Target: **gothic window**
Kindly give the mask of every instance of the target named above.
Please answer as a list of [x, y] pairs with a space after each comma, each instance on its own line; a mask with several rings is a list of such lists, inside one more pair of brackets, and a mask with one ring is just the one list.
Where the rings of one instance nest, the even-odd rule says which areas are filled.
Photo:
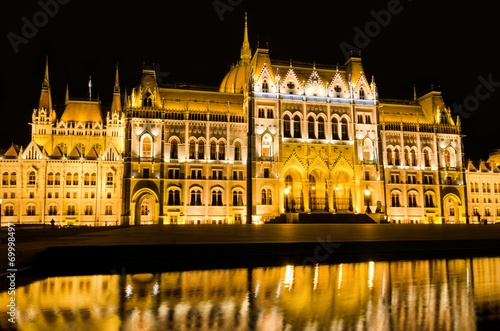
[[309, 117], [308, 120], [308, 138], [311, 139], [316, 139], [315, 132], [315, 121], [313, 117]]
[[224, 142], [220, 142], [219, 144], [219, 148], [218, 159], [221, 160], [225, 160], [225, 144]]
[[401, 207], [400, 200], [400, 193], [398, 192], [394, 192], [391, 194], [392, 200], [392, 207]]
[[272, 139], [267, 133], [262, 139], [262, 157], [267, 158], [272, 157], [271, 151], [271, 147]]
[[416, 197], [416, 193], [415, 193], [412, 192], [408, 194], [408, 207], [417, 207]]
[[74, 173], [73, 176], [73, 185], [75, 185], [75, 186], [79, 184], [79, 177], [78, 173]]
[[218, 190], [212, 192], [212, 206], [223, 206], [222, 201], [222, 191]]
[[97, 174], [96, 173], [92, 173], [91, 178], [91, 185], [94, 186], [96, 185], [97, 178]]
[[272, 194], [270, 189], [262, 189], [261, 194], [261, 204], [264, 205], [272, 205]]
[[152, 102], [151, 93], [147, 92], [145, 95], [144, 99], [143, 100], [143, 107], [152, 107]]
[[171, 206], [179, 206], [180, 204], [180, 191], [178, 190], [169, 190], [168, 195], [168, 205]]
[[144, 157], [152, 157], [152, 140], [150, 136], [144, 136], [143, 140], [142, 141], [142, 151], [141, 156]]
[[67, 173], [66, 178], [66, 185], [68, 185], [68, 186], [72, 184], [72, 175], [71, 173]]
[[240, 161], [242, 160], [241, 155], [241, 144], [238, 140], [236, 143], [235, 141], [235, 155], [234, 160], [236, 161]]
[[268, 119], [272, 119], [274, 118], [273, 109], [269, 108], [268, 110], [267, 108], [267, 117]]
[[108, 205], [105, 206], [105, 215], [112, 215], [113, 211], [113, 206], [108, 204]]
[[426, 193], [425, 196], [425, 207], [432, 208], [436, 207], [435, 206], [434, 201], [434, 195], [431, 193]]
[[203, 160], [205, 159], [205, 143], [202, 141], [200, 141], [198, 145], [198, 159]]
[[192, 191], [191, 192], [191, 205], [194, 206], [200, 206], [202, 205], [201, 198], [201, 191], [199, 190], [194, 190]]
[[294, 138], [301, 138], [301, 127], [300, 129], [301, 121], [300, 116], [296, 115], [293, 120], [294, 120]]
[[75, 205], [71, 204], [73, 205], [68, 205], [67, 210], [67, 215], [72, 216], [76, 214], [76, 209]]
[[262, 84], [262, 92], [267, 93], [269, 90], [269, 86], [267, 80], [264, 80]]
[[212, 160], [216, 160], [217, 158], [217, 146], [215, 141], [212, 141], [210, 145], [210, 159]]
[[84, 176], [84, 185], [86, 186], [90, 185], [90, 175], [89, 173], [85, 173]]
[[394, 162], [396, 166], [400, 166], [401, 165], [400, 158], [400, 152], [398, 148], [397, 149], [396, 148], [394, 152], [395, 158], [394, 157], [395, 161], [396, 162]]
[[407, 148], [404, 152], [405, 161], [405, 165], [408, 166], [410, 166], [411, 165], [410, 154], [409, 150]]
[[333, 118], [332, 121], [332, 139], [335, 140], [339, 140], [339, 133], [338, 120], [335, 118]]
[[2, 184], [4, 185], [8, 185], [9, 183], [9, 175], [7, 172], [3, 174], [2, 180]]
[[171, 143], [170, 158], [173, 159], [177, 159], [178, 157], [178, 142], [175, 140], [174, 139]]
[[341, 128], [342, 140], [349, 140], [348, 127], [348, 123], [346, 119], [344, 117], [341, 121]]
[[55, 185], [58, 186], [60, 185], [61, 181], [61, 175], [60, 173], [56, 173], [55, 178]]
[[5, 211], [4, 215], [7, 216], [14, 216], [14, 206], [12, 205], [9, 205], [5, 206]]
[[367, 98], [365, 96], [365, 92], [363, 88], [360, 88], [359, 95], [359, 99], [363, 99]]
[[28, 183], [26, 184], [31, 185], [35, 185], [36, 183], [36, 173], [33, 171], [31, 171], [28, 175]]
[[54, 175], [51, 171], [48, 175], [47, 185], [53, 185], [54, 183]]
[[189, 144], [189, 158], [193, 160], [196, 159], [196, 145], [195, 141], [192, 140]]
[[410, 153], [410, 158], [411, 166], [415, 167], [416, 165], [417, 167], [417, 161], [416, 154], [414, 150], [411, 150]]
[[386, 152], [387, 158], [387, 164], [391, 166], [394, 165], [394, 154], [393, 152], [389, 147]]
[[93, 206], [91, 205], [86, 205], [85, 208], [85, 215], [93, 215]]
[[[17, 185], [17, 175], [14, 171], [11, 175], [11, 179], [10, 184], [13, 185]], [[56, 185], [58, 185], [57, 182]]]
[[451, 157], [450, 152], [449, 150], [445, 150], [444, 152], [444, 156], [445, 166], [447, 167], [451, 167]]
[[430, 155], [429, 151], [427, 149], [425, 150], [424, 151], [424, 163], [425, 167], [429, 167], [431, 166], [431, 162]]
[[372, 140], [366, 139], [363, 145], [363, 160], [366, 161], [371, 161], [373, 152], [372, 153], [373, 147], [373, 145], [371, 141]]
[[287, 115], [285, 115], [284, 118], [284, 137], [287, 138], [291, 138], [291, 124], [290, 117]]
[[113, 186], [114, 182], [114, 177], [112, 172], [108, 172], [106, 178], [106, 186]]
[[318, 139], [325, 139], [325, 122], [323, 118], [321, 116], [318, 121]]
[[263, 108], [259, 108], [258, 113], [258, 117], [261, 118], [265, 118], [265, 109]]

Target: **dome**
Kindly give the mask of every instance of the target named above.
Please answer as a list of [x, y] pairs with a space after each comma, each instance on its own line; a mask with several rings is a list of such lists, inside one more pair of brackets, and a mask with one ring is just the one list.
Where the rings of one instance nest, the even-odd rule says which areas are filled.
[[219, 92], [224, 93], [236, 93], [241, 94], [243, 93], [243, 89], [247, 81], [248, 74], [249, 70], [249, 64], [242, 64], [241, 62], [237, 65], [232, 67], [228, 74], [224, 78], [220, 86]]

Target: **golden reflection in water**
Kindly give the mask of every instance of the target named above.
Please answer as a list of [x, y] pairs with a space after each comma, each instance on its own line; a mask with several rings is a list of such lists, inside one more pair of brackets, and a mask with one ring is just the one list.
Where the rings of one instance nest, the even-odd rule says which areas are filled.
[[[17, 315], [17, 328], [21, 330], [247, 330], [249, 323], [255, 325], [257, 330], [421, 330], [475, 330], [478, 323], [500, 321], [500, 258], [470, 258], [465, 259], [353, 263], [334, 265], [292, 266], [245, 269], [175, 272], [155, 274], [76, 276], [72, 277], [52, 277], [16, 289]], [[10, 299], [6, 291], [0, 294], [0, 329], [9, 329], [5, 307]]]

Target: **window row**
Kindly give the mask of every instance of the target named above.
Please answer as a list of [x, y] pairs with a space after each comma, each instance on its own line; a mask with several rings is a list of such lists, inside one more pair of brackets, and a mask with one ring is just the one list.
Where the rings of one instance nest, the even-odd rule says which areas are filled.
[[[424, 207], [428, 208], [432, 208], [436, 207], [435, 202], [435, 196], [433, 192], [428, 192], [424, 194]], [[402, 195], [400, 191], [396, 191], [391, 193], [391, 207], [402, 207]], [[411, 208], [420, 207], [417, 201], [417, 192], [409, 192], [407, 195], [407, 207]]]
[[[476, 182], [471, 182], [469, 185], [471, 194], [472, 193], [479, 193], [479, 184]], [[482, 186], [482, 192], [485, 193], [491, 193], [491, 184], [489, 183], [485, 183], [483, 182], [481, 186]], [[493, 185], [494, 189], [494, 193], [500, 193], [500, 184], [494, 183]]]
[[10, 174], [6, 172], [4, 172], [2, 178], [2, 185], [6, 186], [9, 185], [17, 185], [17, 174], [18, 173], [14, 172]]
[[[307, 139], [327, 139], [325, 131], [326, 125], [324, 117], [320, 117], [316, 120], [311, 116], [307, 119]], [[285, 138], [306, 138], [302, 136], [301, 119], [299, 115], [295, 115], [292, 119], [289, 115], [285, 115], [283, 121], [284, 124], [283, 129]], [[345, 117], [339, 123], [337, 119], [333, 117], [331, 124], [332, 131], [331, 140], [349, 140], [348, 121]]]
[[[479, 208], [480, 207], [475, 206], [474, 208], [473, 206], [472, 215], [475, 216], [493, 216], [492, 213], [492, 212], [490, 207], [486, 207], [484, 210], [484, 215], [481, 215]], [[499, 206], [496, 210], [496, 216], [500, 216], [500, 208]]]
[[[37, 209], [35, 204], [31, 204], [26, 207], [26, 216], [37, 216]], [[59, 215], [59, 211], [57, 205], [49, 205], [46, 214], [50, 216], [54, 216]], [[5, 205], [3, 216], [14, 216], [14, 205]], [[86, 216], [94, 215], [94, 206], [89, 204], [84, 206], [83, 215], [88, 215]], [[70, 216], [77, 215], [76, 209], [77, 211], [76, 205], [72, 204], [67, 206], [66, 215]], [[113, 215], [113, 205], [107, 204], [105, 206], [104, 215]]]
[[[203, 206], [202, 195], [202, 189], [195, 189], [190, 192], [190, 206]], [[224, 206], [223, 197], [223, 190], [219, 189], [216, 189], [211, 192], [211, 206]], [[182, 205], [180, 199], [180, 191], [176, 190], [170, 190], [168, 194], [168, 205], [175, 205], [177, 206]], [[232, 206], [244, 206], [243, 191], [239, 190], [232, 191]]]
[[[56, 173], [50, 172], [47, 176], [47, 185], [52, 186], [54, 185], [57, 186], [61, 185], [61, 173]], [[2, 176], [2, 185], [17, 185], [17, 175], [15, 172], [11, 174], [5, 173]], [[66, 173], [66, 185], [79, 185], [79, 173]], [[84, 185], [96, 185], [97, 181], [97, 173], [84, 173]], [[30, 171], [27, 178], [28, 180], [27, 185], [36, 185], [37, 180], [37, 176], [35, 171]], [[114, 183], [114, 175], [112, 172], [108, 172], [106, 176], [106, 185], [111, 187]]]

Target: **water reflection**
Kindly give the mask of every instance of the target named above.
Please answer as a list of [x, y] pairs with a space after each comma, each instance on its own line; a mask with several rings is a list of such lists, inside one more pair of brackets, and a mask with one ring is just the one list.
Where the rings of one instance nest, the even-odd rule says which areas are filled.
[[[16, 300], [18, 304], [17, 328], [23, 330], [247, 330], [249, 325], [259, 330], [475, 330], [480, 325], [494, 325], [500, 322], [500, 258], [474, 258], [470, 259], [351, 263], [332, 265], [272, 267], [267, 268], [172, 272], [156, 274], [78, 276], [49, 278], [17, 289]], [[1, 329], [10, 328], [5, 311], [10, 296], [4, 291], [0, 296]]]

